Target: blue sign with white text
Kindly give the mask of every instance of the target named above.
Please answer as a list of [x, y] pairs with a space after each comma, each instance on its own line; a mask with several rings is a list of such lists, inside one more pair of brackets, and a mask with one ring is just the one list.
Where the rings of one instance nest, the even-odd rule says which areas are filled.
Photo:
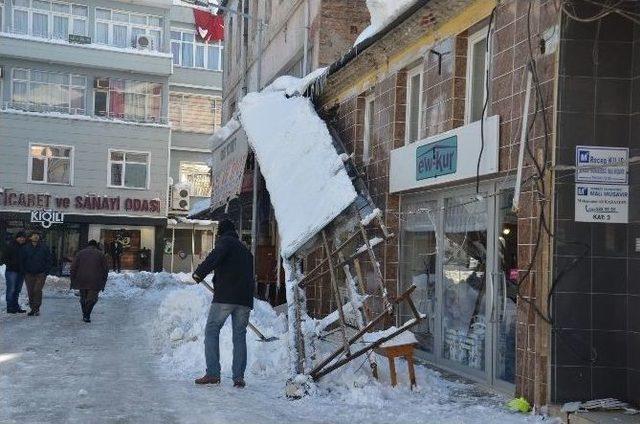
[[445, 139], [441, 140], [417, 147], [416, 152], [416, 180], [422, 180], [444, 175], [455, 173], [457, 170], [457, 136], [454, 135]]

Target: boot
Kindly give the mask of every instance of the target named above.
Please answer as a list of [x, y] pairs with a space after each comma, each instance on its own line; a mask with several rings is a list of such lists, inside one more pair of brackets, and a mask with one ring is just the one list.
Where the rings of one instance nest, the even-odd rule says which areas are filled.
[[195, 380], [195, 384], [201, 385], [210, 384], [214, 384], [216, 385], [220, 383], [220, 378], [218, 377], [206, 375], [202, 377]]
[[83, 317], [83, 321], [86, 323], [90, 323], [91, 321], [90, 316], [88, 314], [84, 314]]
[[36, 308], [32, 309], [31, 310], [29, 313], [26, 314], [29, 316], [37, 316], [41, 315], [39, 313], [39, 309], [34, 309]]
[[234, 382], [233, 386], [236, 388], [245, 388], [246, 384], [245, 380], [242, 378], [234, 380]]

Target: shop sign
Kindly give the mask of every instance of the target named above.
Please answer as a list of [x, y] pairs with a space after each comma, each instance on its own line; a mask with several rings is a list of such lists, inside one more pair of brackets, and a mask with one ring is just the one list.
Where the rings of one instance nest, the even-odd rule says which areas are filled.
[[576, 162], [575, 183], [582, 183], [621, 184], [628, 184], [628, 164], [629, 148], [619, 147], [584, 146], [576, 146]]
[[30, 223], [39, 223], [42, 227], [46, 229], [50, 228], [52, 224], [60, 224], [64, 222], [64, 215], [62, 212], [50, 209], [44, 209], [40, 210], [34, 210], [30, 211]]
[[225, 205], [230, 200], [238, 195], [241, 191], [244, 172], [248, 151], [248, 141], [244, 130], [237, 130], [227, 138], [213, 151], [212, 170], [212, 188], [211, 211]]
[[484, 119], [483, 124], [479, 121], [394, 149], [390, 153], [390, 192], [394, 193], [428, 187], [441, 184], [492, 174], [498, 172], [499, 120], [499, 116], [495, 115]]
[[575, 199], [575, 221], [582, 222], [626, 223], [628, 223], [629, 185], [610, 185], [588, 184], [576, 184]]
[[439, 176], [455, 173], [457, 169], [457, 136], [450, 137], [417, 147], [416, 152], [416, 180], [422, 180]]
[[67, 210], [74, 209], [80, 211], [104, 211], [115, 212], [123, 210], [127, 212], [141, 212], [160, 213], [162, 204], [160, 199], [151, 199], [127, 198], [104, 196], [90, 195], [70, 197], [54, 197], [49, 194], [41, 194], [18, 192], [12, 190], [6, 189], [0, 193], [0, 206], [22, 208], [40, 208], [46, 210], [53, 208], [60, 210]]

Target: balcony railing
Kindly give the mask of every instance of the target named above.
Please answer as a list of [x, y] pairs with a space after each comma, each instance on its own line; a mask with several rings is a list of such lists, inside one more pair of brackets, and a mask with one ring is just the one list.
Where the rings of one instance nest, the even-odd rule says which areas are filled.
[[156, 54], [165, 56], [170, 54], [154, 48], [144, 49], [135, 47], [134, 45], [123, 47], [107, 44], [95, 43], [91, 37], [87, 36], [71, 34], [63, 35], [50, 32], [46, 34], [31, 34], [6, 25], [0, 34], [4, 33], [16, 38], [41, 41], [65, 45], [88, 46], [93, 48], [135, 53]]
[[75, 108], [57, 105], [51, 105], [26, 102], [9, 101], [2, 104], [1, 111], [16, 111], [47, 115], [67, 115], [77, 117], [89, 120], [123, 122], [127, 122], [141, 124], [150, 124], [167, 125], [169, 120], [165, 117], [144, 117], [132, 114], [117, 114], [102, 113], [94, 115], [87, 115], [85, 108]]

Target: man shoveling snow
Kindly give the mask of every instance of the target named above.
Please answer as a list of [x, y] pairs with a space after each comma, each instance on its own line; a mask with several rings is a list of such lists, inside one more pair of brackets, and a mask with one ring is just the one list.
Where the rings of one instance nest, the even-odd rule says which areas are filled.
[[250, 312], [253, 307], [253, 298], [255, 283], [253, 272], [253, 256], [247, 248], [239, 239], [233, 223], [229, 219], [225, 219], [220, 222], [218, 227], [219, 235], [215, 248], [198, 267], [191, 277], [200, 284], [210, 272], [215, 271], [213, 282], [215, 290], [205, 329], [205, 344], [206, 374], [202, 377], [195, 380], [195, 384], [220, 384], [220, 358], [219, 339], [220, 331], [228, 317], [232, 316], [233, 348], [233, 354], [232, 375], [235, 387], [241, 388], [245, 386], [244, 376], [247, 360], [246, 331], [249, 321]]

